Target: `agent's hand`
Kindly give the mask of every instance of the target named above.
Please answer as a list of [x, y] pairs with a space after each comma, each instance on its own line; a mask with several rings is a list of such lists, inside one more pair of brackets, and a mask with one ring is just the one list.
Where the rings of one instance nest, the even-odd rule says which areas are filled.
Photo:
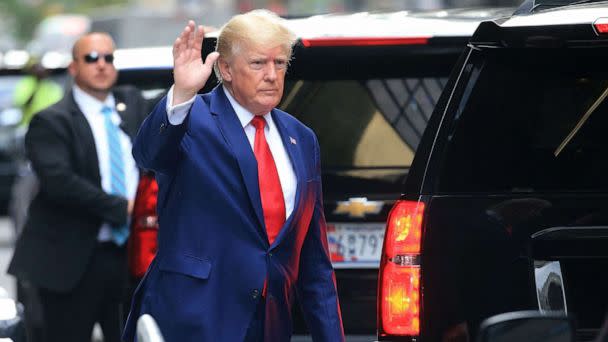
[[214, 51], [208, 55], [204, 63], [202, 62], [201, 53], [202, 44], [204, 37], [204, 30], [202, 25], [196, 27], [195, 22], [190, 20], [180, 35], [175, 41], [173, 46], [174, 74], [173, 105], [177, 105], [187, 101], [197, 94], [198, 91], [203, 87], [213, 71], [213, 66], [220, 54]]
[[128, 200], [127, 212], [128, 216], [131, 216], [132, 212], [133, 214], [134, 204], [134, 200]]

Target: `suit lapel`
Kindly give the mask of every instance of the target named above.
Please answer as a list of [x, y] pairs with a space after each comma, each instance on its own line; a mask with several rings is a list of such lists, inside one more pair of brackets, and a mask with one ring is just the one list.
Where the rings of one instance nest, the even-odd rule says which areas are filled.
[[120, 128], [130, 137], [132, 142], [134, 140], [137, 134], [139, 128], [139, 124], [137, 120], [141, 117], [137, 111], [143, 110], [137, 103], [129, 99], [129, 93], [124, 91], [115, 90], [113, 93], [115, 100], [115, 109], [121, 119], [122, 123]]
[[130, 107], [132, 106], [127, 106], [127, 102], [122, 93], [115, 91], [113, 93], [115, 100], [116, 106], [115, 104], [115, 109], [121, 119], [122, 124], [121, 125], [121, 129], [133, 140], [134, 136], [134, 132], [132, 130], [134, 123], [129, 119], [137, 117], [131, 113], [134, 109]]
[[101, 186], [101, 177], [99, 167], [98, 157], [92, 130], [86, 118], [79, 108], [75, 101], [72, 93], [71, 92], [66, 95], [68, 110], [72, 113], [74, 128], [74, 132], [77, 136], [75, 147], [78, 157], [78, 161], [83, 163], [79, 166], [91, 172], [98, 185]]
[[278, 130], [285, 149], [291, 161], [296, 177], [296, 183], [297, 185], [295, 194], [293, 211], [286, 221], [273, 244], [273, 246], [278, 245], [288, 231], [292, 228], [295, 217], [299, 210], [304, 178], [304, 164], [302, 159], [301, 152], [294, 137], [296, 136], [285, 124], [275, 109], [271, 113], [273, 120]]
[[268, 241], [267, 235], [265, 227], [258, 180], [257, 162], [244, 130], [237, 116], [224, 93], [222, 86], [218, 86], [213, 91], [211, 95], [211, 113], [217, 117], [219, 121], [221, 130], [233, 152], [237, 160], [244, 183], [259, 224], [260, 232], [265, 238], [264, 240]]

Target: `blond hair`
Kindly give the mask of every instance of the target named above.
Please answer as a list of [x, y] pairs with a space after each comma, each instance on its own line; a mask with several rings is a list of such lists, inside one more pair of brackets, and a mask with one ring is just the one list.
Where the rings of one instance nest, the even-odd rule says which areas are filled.
[[[230, 63], [233, 57], [239, 54], [242, 50], [248, 46], [264, 46], [271, 47], [282, 46], [289, 59], [291, 59], [293, 45], [296, 40], [295, 34], [288, 29], [284, 24], [284, 20], [274, 13], [264, 9], [257, 9], [246, 13], [237, 15], [233, 17], [222, 27], [217, 40], [216, 51], [220, 53], [220, 58]], [[217, 62], [214, 68], [218, 80], [222, 81]]]

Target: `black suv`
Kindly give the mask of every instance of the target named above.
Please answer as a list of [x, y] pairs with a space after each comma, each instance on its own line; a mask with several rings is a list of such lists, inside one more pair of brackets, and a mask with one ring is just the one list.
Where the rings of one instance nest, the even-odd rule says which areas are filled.
[[608, 59], [608, 3], [576, 4], [551, 9], [545, 1], [537, 1], [517, 15], [480, 24], [452, 73], [424, 132], [399, 200], [394, 205], [388, 219], [380, 269], [378, 299], [378, 339], [397, 341], [474, 341], [481, 320], [496, 314], [521, 310], [535, 310], [545, 313], [563, 312], [576, 317], [576, 340], [592, 340], [608, 310]]
[[[299, 37], [287, 75], [284, 94], [280, 108], [292, 114], [316, 132], [321, 146], [325, 216], [329, 225], [329, 245], [334, 266], [346, 334], [375, 334], [377, 276], [386, 218], [391, 206], [399, 195], [398, 187], [406, 177], [420, 138], [450, 72], [481, 19], [500, 15], [505, 9], [481, 10], [458, 10], [416, 13], [406, 12], [317, 16], [299, 19], [291, 19], [286, 22]], [[157, 187], [149, 175], [142, 179], [136, 200], [130, 245], [131, 270], [136, 281], [143, 275], [155, 253], [157, 228], [155, 208]], [[157, 89], [168, 89], [172, 82], [170, 49], [157, 50], [136, 58], [136, 51], [116, 51], [116, 64], [121, 69], [120, 82], [134, 84], [152, 93]], [[302, 334], [306, 329], [302, 316], [295, 312], [295, 333]], [[216, 45], [211, 33], [204, 41], [203, 54], [209, 53]], [[152, 57], [167, 56], [170, 63], [154, 65]], [[122, 62], [130, 54], [134, 64], [126, 68]], [[211, 79], [201, 92], [206, 92], [218, 83]]]

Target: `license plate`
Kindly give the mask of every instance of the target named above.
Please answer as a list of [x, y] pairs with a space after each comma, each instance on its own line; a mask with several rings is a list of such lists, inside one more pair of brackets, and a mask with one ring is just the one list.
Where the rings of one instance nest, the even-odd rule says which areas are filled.
[[385, 223], [328, 223], [328, 239], [330, 255], [334, 268], [377, 268], [379, 265], [384, 235]]

